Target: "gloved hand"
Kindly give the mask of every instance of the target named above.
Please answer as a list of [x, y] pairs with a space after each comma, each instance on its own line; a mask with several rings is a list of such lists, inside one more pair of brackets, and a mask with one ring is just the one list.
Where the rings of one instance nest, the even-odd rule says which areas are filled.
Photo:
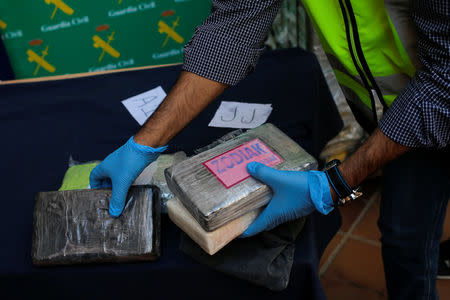
[[273, 192], [273, 197], [266, 208], [240, 237], [250, 237], [262, 231], [270, 230], [281, 224], [304, 216], [310, 214], [316, 209], [323, 214], [328, 214], [333, 208], [333, 203], [326, 174], [319, 171], [282, 171], [271, 168], [256, 162], [252, 162], [247, 165], [247, 169], [250, 175], [270, 186]]
[[90, 174], [90, 184], [91, 188], [101, 188], [112, 187], [112, 194], [109, 209], [110, 216], [117, 217], [122, 213], [125, 203], [128, 190], [131, 185], [140, 174], [149, 164], [157, 159], [160, 154], [167, 149], [167, 146], [155, 148], [138, 144], [134, 141], [132, 136], [126, 143], [105, 158], [99, 165], [94, 168]]

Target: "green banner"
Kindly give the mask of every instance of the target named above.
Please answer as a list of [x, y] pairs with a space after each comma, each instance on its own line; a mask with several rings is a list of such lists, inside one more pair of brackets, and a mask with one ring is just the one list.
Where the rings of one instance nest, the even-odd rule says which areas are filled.
[[0, 0], [0, 31], [13, 69], [17, 78], [26, 78], [106, 70], [181, 62], [183, 47], [190, 39], [196, 26], [204, 20], [210, 11], [211, 1], [198, 0], [55, 0]]

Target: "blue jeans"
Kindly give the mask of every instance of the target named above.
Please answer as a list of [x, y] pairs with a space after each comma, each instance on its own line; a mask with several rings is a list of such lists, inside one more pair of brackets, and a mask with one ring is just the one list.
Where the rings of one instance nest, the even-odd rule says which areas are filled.
[[450, 167], [448, 155], [448, 151], [420, 150], [413, 150], [388, 164], [383, 171], [383, 192], [378, 225], [382, 234], [382, 252], [389, 299], [438, 299], [436, 288], [437, 267], [439, 251], [439, 246], [447, 204], [450, 196]]

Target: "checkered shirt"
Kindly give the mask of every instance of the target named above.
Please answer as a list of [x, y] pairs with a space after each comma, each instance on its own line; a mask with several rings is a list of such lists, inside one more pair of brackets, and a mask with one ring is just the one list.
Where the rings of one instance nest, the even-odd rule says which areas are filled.
[[[447, 148], [450, 141], [450, 0], [431, 0], [425, 1], [415, 0], [411, 3], [412, 18], [418, 33], [418, 55], [424, 67], [419, 70], [380, 120], [379, 127], [389, 138], [405, 146], [414, 147]], [[251, 73], [264, 49], [263, 45], [272, 23], [283, 0], [213, 0], [211, 13], [202, 25], [197, 28], [192, 38], [185, 47], [183, 69], [209, 79], [230, 85], [234, 85]]]

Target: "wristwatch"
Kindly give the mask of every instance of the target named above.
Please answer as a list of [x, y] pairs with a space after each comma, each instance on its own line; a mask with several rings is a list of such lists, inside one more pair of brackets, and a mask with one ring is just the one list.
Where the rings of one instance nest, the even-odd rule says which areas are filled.
[[331, 185], [338, 196], [338, 198], [335, 202], [335, 205], [339, 206], [343, 206], [348, 204], [354, 200], [362, 196], [362, 192], [359, 191], [359, 187], [351, 188], [344, 179], [339, 170], [338, 167], [341, 163], [339, 160], [335, 159], [326, 164], [325, 169], [325, 173]]

